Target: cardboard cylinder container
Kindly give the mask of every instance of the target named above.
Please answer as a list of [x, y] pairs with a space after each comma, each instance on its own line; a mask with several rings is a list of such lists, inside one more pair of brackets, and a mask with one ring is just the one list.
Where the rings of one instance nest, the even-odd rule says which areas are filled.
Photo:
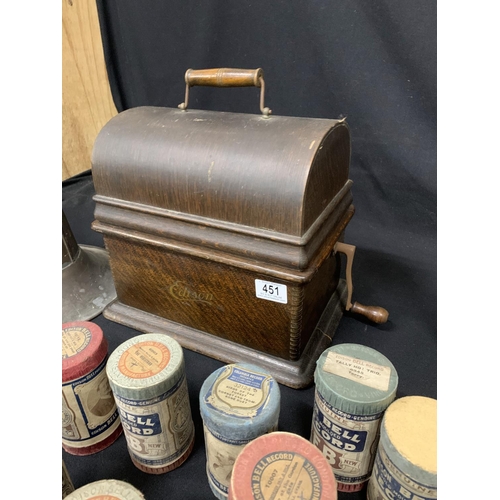
[[200, 410], [204, 426], [204, 435], [207, 461], [206, 470], [208, 481], [213, 494], [220, 500], [227, 499], [233, 465], [240, 452], [250, 441], [266, 433], [277, 430], [280, 410], [280, 390], [278, 384], [270, 374], [258, 367], [245, 363], [238, 363], [224, 366], [214, 372], [205, 380], [199, 394]]
[[330, 466], [326, 459], [317, 448], [304, 438], [296, 434], [278, 431], [258, 437], [247, 445], [239, 455], [235, 462], [228, 495], [228, 500], [337, 500], [337, 482]]
[[339, 491], [346, 492], [355, 492], [363, 489], [370, 477], [378, 444], [380, 424], [385, 410], [395, 398], [398, 382], [398, 375], [394, 366], [383, 354], [367, 346], [355, 344], [346, 343], [327, 348], [318, 359], [315, 374], [315, 396], [310, 440], [323, 454], [329, 462], [336, 477]]
[[178, 467], [190, 456], [194, 443], [194, 427], [192, 417], [182, 348], [174, 339], [164, 334], [146, 333], [129, 339], [116, 348], [110, 356], [106, 368], [111, 387], [120, 415], [130, 457], [135, 466], [144, 472], [152, 474], [162, 474]]
[[144, 496], [140, 491], [130, 484], [123, 481], [111, 479], [106, 479], [93, 482], [83, 486], [77, 489], [68, 495], [64, 500], [145, 500]]
[[385, 412], [380, 431], [380, 439], [372, 475], [368, 483], [367, 494], [368, 500], [390, 500], [398, 498], [410, 499], [437, 500], [437, 400], [432, 398], [420, 396], [407, 396], [394, 401]]
[[64, 460], [62, 460], [62, 496], [63, 500], [66, 497], [75, 490], [75, 489], [68, 471], [66, 466], [64, 462]]
[[76, 321], [62, 324], [62, 447], [69, 453], [75, 455], [88, 455], [98, 452], [112, 444], [122, 432], [122, 428], [105, 369], [108, 353], [108, 343], [101, 328], [96, 323], [85, 321]]

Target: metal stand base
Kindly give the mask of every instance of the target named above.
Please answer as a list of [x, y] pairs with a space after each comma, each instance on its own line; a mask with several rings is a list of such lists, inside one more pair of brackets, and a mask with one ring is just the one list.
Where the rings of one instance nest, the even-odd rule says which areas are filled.
[[109, 303], [116, 299], [116, 292], [109, 264], [109, 257], [106, 250], [98, 247], [79, 245], [79, 250], [74, 261], [62, 269], [62, 323], [77, 321], [87, 321], [99, 315]]

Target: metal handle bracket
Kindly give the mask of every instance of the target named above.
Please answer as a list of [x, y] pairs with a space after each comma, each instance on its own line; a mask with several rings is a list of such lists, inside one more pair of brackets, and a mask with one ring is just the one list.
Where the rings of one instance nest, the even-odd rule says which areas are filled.
[[269, 117], [272, 111], [268, 107], [264, 107], [265, 87], [262, 68], [258, 68], [254, 70], [230, 68], [217, 68], [213, 69], [198, 70], [188, 69], [185, 74], [186, 87], [184, 102], [178, 105], [179, 109], [186, 111], [188, 106], [189, 94], [190, 87], [197, 86], [232, 87], [238, 87], [251, 86], [260, 87], [260, 101], [259, 103], [261, 112], [265, 118]]

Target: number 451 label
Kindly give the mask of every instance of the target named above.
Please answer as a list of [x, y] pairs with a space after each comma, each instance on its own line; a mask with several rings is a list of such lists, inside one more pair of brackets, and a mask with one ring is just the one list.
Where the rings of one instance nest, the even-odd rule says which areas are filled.
[[255, 279], [256, 297], [263, 299], [277, 302], [285, 304], [287, 303], [287, 286], [282, 284], [274, 283], [266, 281]]

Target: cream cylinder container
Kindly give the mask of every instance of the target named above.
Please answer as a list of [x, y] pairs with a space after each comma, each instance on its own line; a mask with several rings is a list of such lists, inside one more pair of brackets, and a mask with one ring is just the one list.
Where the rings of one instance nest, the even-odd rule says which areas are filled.
[[136, 488], [127, 482], [111, 479], [106, 479], [93, 482], [79, 488], [67, 496], [65, 500], [145, 500], [144, 495]]
[[367, 495], [368, 500], [391, 500], [395, 499], [424, 500], [437, 500], [437, 399], [420, 396], [407, 396], [394, 401], [386, 411], [382, 423], [380, 433], [380, 439], [372, 475], [368, 484]]
[[164, 334], [148, 333], [132, 338], [117, 347], [110, 356], [106, 368], [110, 384], [119, 412], [130, 456], [135, 466], [144, 472], [152, 474], [160, 474], [173, 470], [182, 464], [191, 453], [194, 442], [194, 427], [192, 419], [182, 347], [172, 338]]

